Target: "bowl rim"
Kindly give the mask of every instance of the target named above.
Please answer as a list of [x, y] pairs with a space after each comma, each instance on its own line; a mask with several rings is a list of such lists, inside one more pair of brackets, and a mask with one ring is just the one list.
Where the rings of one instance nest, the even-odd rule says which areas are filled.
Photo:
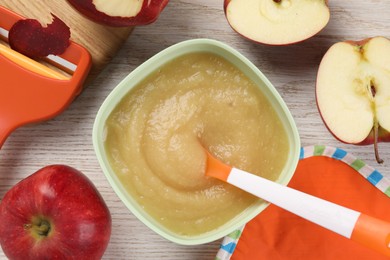
[[[228, 222], [214, 230], [195, 236], [182, 236], [167, 229], [138, 207], [138, 203], [127, 193], [111, 168], [105, 154], [104, 141], [106, 136], [105, 123], [108, 117], [121, 99], [134, 87], [151, 73], [168, 62], [184, 54], [206, 51], [222, 56], [233, 64], [255, 82], [271, 103], [279, 116], [287, 132], [290, 145], [289, 157], [283, 170], [277, 182], [283, 185], [287, 185], [294, 173], [298, 163], [300, 152], [300, 140], [297, 127], [291, 114], [286, 104], [276, 89], [272, 84], [256, 66], [239, 52], [228, 45], [216, 40], [204, 38], [181, 41], [163, 50], [153, 56], [137, 67], [124, 78], [107, 96], [101, 105], [96, 115], [92, 131], [92, 137], [93, 147], [100, 166], [111, 187], [128, 209], [143, 223], [152, 230], [166, 239], [178, 244], [185, 245], [195, 245], [208, 243], [219, 239], [229, 234], [252, 219], [267, 207], [269, 203], [262, 201], [256, 202]], [[261, 87], [256, 83], [263, 83]]]

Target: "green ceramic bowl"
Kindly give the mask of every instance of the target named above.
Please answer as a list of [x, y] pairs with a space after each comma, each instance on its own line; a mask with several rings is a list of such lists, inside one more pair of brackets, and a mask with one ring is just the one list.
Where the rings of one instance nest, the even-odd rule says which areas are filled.
[[189, 245], [204, 244], [222, 238], [246, 223], [266, 208], [268, 204], [263, 202], [259, 202], [246, 209], [240, 214], [222, 226], [210, 232], [194, 236], [182, 236], [167, 229], [156, 221], [144, 211], [136, 201], [128, 194], [110, 166], [105, 149], [105, 122], [112, 111], [126, 94], [135, 86], [150, 74], [166, 63], [184, 54], [202, 51], [210, 52], [221, 56], [228, 60], [248, 76], [252, 80], [256, 83], [263, 93], [267, 96], [283, 123], [288, 135], [290, 150], [289, 156], [286, 164], [277, 181], [286, 186], [292, 177], [299, 159], [300, 149], [300, 142], [298, 132], [293, 119], [286, 105], [276, 90], [264, 75], [251, 62], [238, 52], [225, 44], [214, 40], [206, 39], [195, 39], [182, 42], [167, 48], [145, 62], [128, 75], [106, 98], [97, 114], [93, 129], [93, 143], [96, 154], [101, 167], [110, 184], [116, 193], [132, 213], [147, 226], [163, 237], [178, 244]]

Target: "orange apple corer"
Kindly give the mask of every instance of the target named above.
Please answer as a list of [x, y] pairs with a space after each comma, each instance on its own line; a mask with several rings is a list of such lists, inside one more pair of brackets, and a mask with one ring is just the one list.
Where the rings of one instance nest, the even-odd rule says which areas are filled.
[[74, 8], [94, 22], [100, 23], [105, 25], [121, 27], [129, 26], [146, 25], [154, 22], [170, 0], [96, 0], [67, 0]]
[[30, 19], [20, 20], [12, 26], [9, 32], [9, 43], [11, 48], [23, 54], [32, 58], [39, 58], [47, 56], [51, 54], [56, 55], [63, 54], [70, 44], [70, 29], [64, 22], [57, 17], [53, 15], [53, 19], [52, 23], [44, 27], [35, 19]]
[[328, 23], [330, 16], [330, 12], [327, 4], [327, 0], [225, 0], [224, 7], [226, 17], [231, 27], [238, 33], [244, 37], [256, 42], [273, 45], [285, 45], [300, 42], [313, 36], [323, 29]]
[[323, 120], [330, 131], [337, 139], [346, 143], [359, 144], [370, 144], [380, 142], [390, 142], [390, 40], [383, 37], [374, 37], [358, 42], [340, 42], [333, 45], [324, 56], [320, 64], [317, 77], [316, 92], [317, 105]]

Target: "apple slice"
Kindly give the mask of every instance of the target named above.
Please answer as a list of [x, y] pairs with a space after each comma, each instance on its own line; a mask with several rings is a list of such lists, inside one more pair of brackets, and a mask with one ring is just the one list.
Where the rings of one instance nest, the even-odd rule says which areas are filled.
[[330, 17], [330, 12], [327, 4], [327, 0], [224, 0], [224, 6], [225, 14], [228, 22], [234, 30], [243, 36], [255, 42], [273, 45], [284, 45], [299, 42], [311, 37], [316, 34], [326, 26]]
[[133, 26], [150, 24], [156, 20], [169, 1], [170, 0], [68, 0], [69, 3], [77, 10], [93, 21], [106, 25], [113, 26]]
[[374, 144], [375, 153], [378, 163], [384, 162], [379, 157], [377, 148], [378, 142], [390, 142], [390, 40], [383, 37], [376, 37], [357, 42], [350, 41], [335, 43], [324, 56], [320, 64], [317, 77], [316, 92], [317, 105], [323, 120], [330, 131], [334, 136], [342, 142], [361, 145]]

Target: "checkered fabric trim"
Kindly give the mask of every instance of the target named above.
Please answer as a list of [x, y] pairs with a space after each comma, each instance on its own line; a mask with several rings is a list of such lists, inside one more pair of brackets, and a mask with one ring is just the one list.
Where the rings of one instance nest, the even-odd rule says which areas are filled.
[[[366, 163], [341, 149], [328, 146], [320, 145], [310, 146], [301, 148], [300, 159], [302, 159], [314, 156], [325, 156], [339, 160], [349, 165], [353, 168], [363, 176], [373, 185], [390, 197], [390, 180], [389, 176], [385, 176], [372, 167], [366, 164]], [[222, 242], [219, 250], [216, 256], [215, 260], [229, 260], [232, 255], [240, 237], [245, 226], [244, 226], [239, 229], [233, 232], [224, 238]]]

